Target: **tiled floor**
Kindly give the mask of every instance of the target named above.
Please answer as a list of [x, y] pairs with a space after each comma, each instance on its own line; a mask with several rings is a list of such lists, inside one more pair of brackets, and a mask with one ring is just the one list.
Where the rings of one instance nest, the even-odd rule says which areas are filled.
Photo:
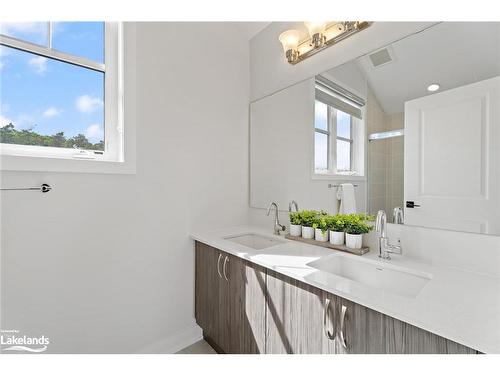
[[177, 354], [217, 354], [211, 346], [204, 340], [201, 340], [185, 348], [176, 353]]

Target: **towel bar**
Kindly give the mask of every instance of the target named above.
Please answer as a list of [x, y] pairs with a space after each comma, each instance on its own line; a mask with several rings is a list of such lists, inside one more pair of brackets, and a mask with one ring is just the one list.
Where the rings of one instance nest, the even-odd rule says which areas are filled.
[[[328, 188], [338, 187], [341, 185], [337, 184], [328, 184]], [[353, 184], [354, 187], [358, 187], [358, 186], [357, 184]]]
[[20, 188], [0, 188], [1, 191], [12, 191], [16, 190], [21, 191], [39, 191], [43, 193], [47, 193], [47, 192], [51, 191], [52, 187], [48, 184], [43, 183], [40, 187]]

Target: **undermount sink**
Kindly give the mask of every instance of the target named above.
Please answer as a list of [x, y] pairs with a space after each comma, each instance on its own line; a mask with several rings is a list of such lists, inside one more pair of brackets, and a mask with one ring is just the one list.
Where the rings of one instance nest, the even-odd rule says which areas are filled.
[[284, 241], [268, 237], [253, 233], [244, 234], [227, 237], [223, 238], [225, 239], [238, 244], [249, 247], [256, 250], [260, 250], [284, 243]]
[[326, 258], [317, 260], [308, 264], [310, 267], [358, 282], [369, 287], [410, 298], [415, 298], [423, 288], [431, 279], [432, 275], [426, 273], [391, 265], [373, 260], [355, 258], [338, 254]]

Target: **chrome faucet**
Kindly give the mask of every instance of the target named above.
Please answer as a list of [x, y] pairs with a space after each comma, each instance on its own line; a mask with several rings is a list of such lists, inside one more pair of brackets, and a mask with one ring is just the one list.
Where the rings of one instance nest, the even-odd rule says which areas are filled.
[[268, 217], [273, 206], [275, 209], [275, 215], [274, 230], [274, 234], [276, 235], [280, 235], [280, 232], [286, 230], [286, 227], [280, 224], [279, 221], [278, 210], [278, 206], [275, 202], [271, 202], [268, 208], [267, 215]]
[[393, 211], [393, 223], [396, 224], [404, 224], [404, 216], [403, 209], [400, 207], [395, 207]]
[[390, 244], [387, 235], [387, 218], [386, 214], [384, 210], [379, 210], [377, 214], [376, 221], [376, 230], [379, 234], [379, 257], [386, 260], [391, 260], [389, 253], [402, 254], [402, 248], [401, 244], [395, 245]]
[[292, 212], [293, 210], [294, 207], [296, 212], [298, 212], [299, 211], [297, 202], [295, 200], [291, 200], [293, 201], [289, 202], [289, 212]]

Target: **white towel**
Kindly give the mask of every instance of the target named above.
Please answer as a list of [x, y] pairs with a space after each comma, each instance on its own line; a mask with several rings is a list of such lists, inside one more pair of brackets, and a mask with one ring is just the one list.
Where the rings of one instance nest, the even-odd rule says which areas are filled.
[[338, 187], [337, 194], [337, 198], [340, 202], [340, 207], [338, 212], [342, 214], [347, 214], [356, 213], [356, 204], [353, 184], [349, 183], [343, 183]]

